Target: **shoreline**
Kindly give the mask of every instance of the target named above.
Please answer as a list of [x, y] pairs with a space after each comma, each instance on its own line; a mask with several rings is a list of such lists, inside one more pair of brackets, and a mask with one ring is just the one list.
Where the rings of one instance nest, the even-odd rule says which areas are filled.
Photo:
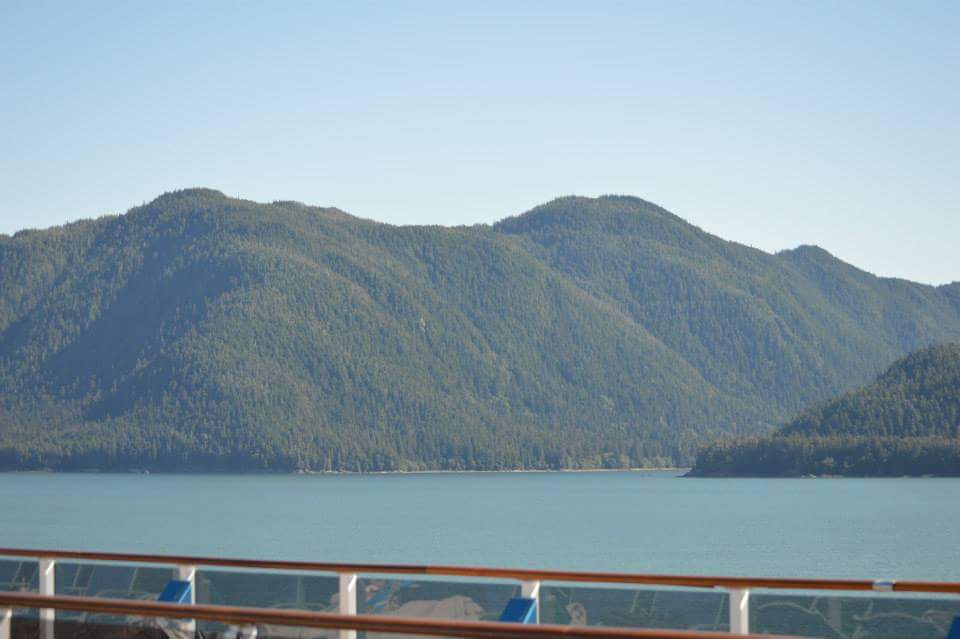
[[523, 474], [598, 473], [614, 473], [689, 472], [691, 468], [677, 467], [656, 467], [650, 468], [599, 469], [523, 469], [501, 470], [409, 470], [373, 471], [323, 471], [307, 470], [283, 471], [257, 470], [195, 470], [155, 471], [144, 469], [110, 470], [88, 469], [61, 470], [55, 469], [9, 470], [0, 471], [0, 475], [13, 474], [51, 474], [116, 475], [194, 475], [291, 476], [348, 476], [371, 475], [433, 475], [456, 474]]
[[294, 471], [288, 474], [317, 475], [400, 475], [423, 474], [514, 474], [533, 473], [604, 473], [619, 472], [623, 473], [632, 472], [664, 472], [673, 471], [678, 472], [691, 470], [691, 468], [657, 467], [653, 468], [590, 469], [524, 469], [502, 470], [424, 470], [402, 471], [312, 471], [304, 470]]

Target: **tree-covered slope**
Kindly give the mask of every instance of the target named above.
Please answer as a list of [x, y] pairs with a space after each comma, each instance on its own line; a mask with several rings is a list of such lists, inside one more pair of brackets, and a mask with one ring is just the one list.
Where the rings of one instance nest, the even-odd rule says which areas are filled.
[[606, 299], [697, 368], [712, 385], [761, 409], [769, 418], [780, 423], [804, 407], [853, 385], [865, 383], [893, 360], [911, 350], [960, 337], [957, 309], [943, 289], [875, 276], [856, 269], [816, 247], [804, 247], [772, 255], [712, 236], [653, 204], [632, 197], [570, 198], [555, 200], [521, 216], [499, 222], [494, 229], [523, 238], [530, 250], [599, 298]]
[[73, 238], [77, 253], [67, 255], [42, 232], [22, 234], [3, 243], [3, 274], [45, 272], [46, 278], [4, 277], [5, 297], [20, 300], [31, 287], [32, 299], [10, 305], [0, 344], [6, 465], [180, 468], [496, 468], [667, 463], [690, 454], [704, 437], [736, 426], [750, 411], [706, 383], [693, 367], [629, 321], [502, 237], [483, 229], [397, 228], [293, 204], [263, 205], [229, 199], [208, 190], [170, 194], [123, 216], [49, 232]]
[[899, 360], [867, 387], [848, 393], [804, 412], [770, 438], [716, 443], [698, 455], [694, 475], [759, 475], [836, 474], [872, 475], [960, 474], [960, 344], [948, 344], [924, 349]]
[[[651, 204], [632, 198], [564, 198], [489, 228], [394, 227], [292, 202], [258, 204], [200, 189], [170, 193], [120, 216], [0, 238], [0, 468], [296, 469], [547, 468], [689, 463], [697, 447], [721, 435], [763, 432], [800, 404], [844, 390], [911, 348], [960, 337], [960, 312], [949, 290], [874, 278], [823, 254], [799, 260], [789, 253], [773, 256], [710, 236]], [[847, 300], [847, 290], [861, 292], [856, 304]]]
[[897, 361], [871, 385], [857, 391], [849, 393], [803, 413], [780, 431], [780, 435], [825, 436], [835, 435], [905, 437], [960, 437], [960, 344], [949, 344], [928, 348], [911, 354]]

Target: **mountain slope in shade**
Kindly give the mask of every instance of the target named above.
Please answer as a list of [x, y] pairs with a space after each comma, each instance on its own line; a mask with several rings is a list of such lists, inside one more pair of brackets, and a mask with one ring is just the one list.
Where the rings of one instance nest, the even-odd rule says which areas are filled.
[[396, 227], [355, 218], [338, 210], [285, 202], [258, 204], [196, 189], [170, 193], [127, 214], [0, 238], [0, 466], [11, 468], [292, 469], [349, 470], [611, 467], [689, 463], [697, 447], [722, 435], [763, 432], [798, 408], [867, 380], [895, 357], [926, 344], [960, 338], [960, 309], [954, 289], [876, 278], [812, 248], [771, 255], [714, 237], [635, 197], [563, 198], [488, 228]]
[[693, 475], [795, 475], [802, 474], [915, 475], [929, 474], [960, 475], [960, 344], [948, 344], [921, 350], [897, 361], [870, 386], [846, 394], [804, 412], [768, 439], [722, 442], [708, 447], [699, 455]]

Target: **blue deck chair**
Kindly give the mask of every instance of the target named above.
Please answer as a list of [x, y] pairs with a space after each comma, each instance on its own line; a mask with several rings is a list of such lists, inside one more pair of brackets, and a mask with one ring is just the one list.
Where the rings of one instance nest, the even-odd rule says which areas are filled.
[[537, 620], [537, 604], [536, 599], [532, 598], [516, 597], [509, 600], [499, 618], [499, 621], [527, 624], [534, 624]]

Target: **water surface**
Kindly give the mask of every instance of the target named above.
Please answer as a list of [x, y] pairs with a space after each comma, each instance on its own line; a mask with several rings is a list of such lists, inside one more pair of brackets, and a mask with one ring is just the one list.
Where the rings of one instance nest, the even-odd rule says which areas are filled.
[[511, 473], [283, 476], [279, 475], [169, 475], [0, 473], [0, 546], [187, 554], [327, 561], [454, 564], [674, 573], [960, 580], [960, 479], [682, 479], [672, 472], [603, 472], [599, 473]]

